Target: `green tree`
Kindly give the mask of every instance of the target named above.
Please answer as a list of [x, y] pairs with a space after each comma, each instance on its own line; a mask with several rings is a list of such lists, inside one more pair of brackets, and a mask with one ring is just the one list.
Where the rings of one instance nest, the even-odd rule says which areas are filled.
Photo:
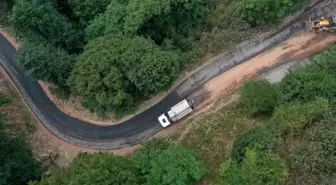
[[0, 152], [0, 185], [14, 185], [25, 184], [31, 180], [36, 180], [42, 175], [42, 171], [39, 165], [39, 162], [33, 159], [32, 153], [27, 144], [23, 138], [9, 138], [6, 136], [2, 136], [0, 142], [1, 151]]
[[313, 101], [302, 104], [303, 103], [296, 102], [283, 105], [276, 109], [271, 121], [272, 121], [271, 126], [278, 130], [278, 132], [281, 132], [285, 134], [298, 134], [302, 133], [304, 128], [314, 122], [318, 121], [323, 118], [323, 117], [329, 110], [329, 104], [328, 100], [324, 99], [318, 99]]
[[37, 79], [54, 83], [65, 88], [67, 79], [69, 76], [73, 67], [74, 61], [73, 57], [69, 55], [62, 49], [56, 48], [44, 42], [37, 43], [33, 42], [25, 42], [21, 48], [18, 51], [16, 55], [16, 61], [25, 69], [28, 74], [30, 74]]
[[284, 95], [284, 99], [287, 101], [298, 101], [305, 102], [313, 100], [317, 97], [328, 98], [326, 99], [332, 100], [335, 98], [336, 90], [336, 64], [335, 60], [336, 52], [336, 47], [334, 46], [326, 51], [318, 55], [313, 57], [313, 62], [311, 66], [307, 68], [296, 70], [298, 71], [293, 72], [288, 75], [280, 82], [279, 86]]
[[204, 16], [206, 11], [206, 5], [203, 0], [161, 0], [157, 1], [149, 0], [144, 1], [140, 0], [131, 0], [127, 8], [128, 13], [125, 19], [125, 31], [128, 33], [137, 33], [137, 32], [146, 37], [150, 37], [158, 43], [162, 42], [166, 38], [171, 38], [176, 42], [180, 39], [190, 36], [194, 35]]
[[84, 24], [86, 24], [96, 16], [100, 13], [103, 13], [110, 2], [110, 0], [73, 0], [69, 2], [73, 11], [76, 16], [80, 18], [80, 21]]
[[72, 73], [70, 81], [74, 92], [84, 97], [87, 102], [86, 106], [97, 112], [110, 111], [118, 107], [126, 107], [132, 103], [134, 99], [152, 94], [169, 86], [176, 78], [179, 71], [179, 57], [178, 53], [164, 51], [147, 39], [138, 37], [132, 38], [108, 36], [95, 39], [89, 42], [85, 49], [84, 53], [79, 57]]
[[272, 113], [275, 107], [280, 104], [281, 98], [281, 94], [279, 90], [276, 86], [269, 83], [270, 82], [262, 81], [250, 81], [246, 83], [241, 91], [241, 96], [240, 101], [241, 105], [245, 107], [248, 112], [253, 115], [259, 114], [262, 113]]
[[242, 166], [242, 169], [244, 176], [245, 181], [250, 185], [265, 185], [263, 184], [272, 185], [279, 185], [285, 182], [287, 178], [288, 174], [286, 167], [285, 161], [281, 159], [279, 155], [274, 153], [261, 151], [255, 148], [247, 149], [245, 155]]
[[336, 70], [336, 45], [333, 45], [327, 50], [313, 57], [313, 63], [311, 67], [314, 70], [318, 71], [322, 71], [334, 76], [335, 78]]
[[224, 180], [223, 185], [247, 185], [245, 182], [244, 178], [243, 180], [243, 175], [242, 170], [241, 170], [239, 165], [231, 158], [228, 159], [220, 165], [219, 170], [219, 172], [220, 176], [224, 178]]
[[287, 12], [293, 4], [294, 3], [290, 0], [244, 0], [240, 2], [240, 8], [237, 8], [236, 11], [240, 18], [248, 23], [253, 27], [261, 25], [266, 25], [271, 23], [275, 23], [284, 18]]
[[127, 1], [117, 0], [112, 0], [105, 13], [98, 16], [91, 23], [86, 30], [86, 34], [90, 38], [111, 34], [118, 34], [137, 35], [150, 38], [160, 45], [165, 39], [171, 39], [176, 43], [182, 44], [191, 39], [185, 39], [194, 37], [198, 35], [200, 29], [200, 25], [207, 10], [204, 0], [146, 0], [131, 0]]
[[[0, 185], [16, 185], [25, 184], [29, 182], [30, 180], [34, 180], [38, 179], [41, 175], [42, 171], [40, 167], [39, 162], [33, 159], [32, 153], [24, 139], [26, 138], [22, 136], [18, 137], [19, 136], [11, 136], [6, 132], [4, 130], [4, 123], [5, 121], [1, 113], [0, 115], [0, 149], [1, 147], [0, 154]], [[9, 103], [9, 100], [2, 97], [0, 97], [1, 101], [1, 105], [5, 103]]]
[[83, 45], [80, 30], [75, 30], [68, 19], [58, 12], [52, 4], [53, 3], [39, 3], [38, 1], [28, 0], [17, 0], [13, 8], [11, 19], [14, 24], [20, 29], [24, 30], [26, 33], [30, 30], [40, 35], [50, 43], [55, 46], [63, 48], [70, 52], [80, 51]]
[[335, 175], [336, 167], [335, 159], [336, 143], [336, 129], [335, 125], [336, 121], [336, 118], [333, 113], [322, 120], [308, 131], [301, 140], [299, 146], [294, 149], [292, 157], [294, 158], [293, 163], [293, 167], [300, 171], [301, 177], [297, 177], [302, 183], [300, 184], [314, 185], [318, 184], [331, 185], [335, 183], [336, 173]]
[[[196, 158], [194, 153], [186, 149], [179, 145], [171, 144], [155, 140], [148, 143], [134, 155], [134, 160], [144, 176], [146, 180], [146, 185], [155, 185], [159, 184], [164, 185], [190, 185], [194, 184], [198, 180], [206, 173], [206, 170], [203, 163]], [[154, 144], [150, 143], [154, 141]]]
[[280, 82], [280, 88], [283, 94], [286, 101], [298, 101], [305, 102], [313, 100], [317, 97], [320, 97], [330, 99], [334, 99], [336, 92], [336, 79], [333, 74], [329, 74], [323, 70], [315, 70], [313, 65], [312, 68], [303, 69], [299, 69], [299, 70], [289, 74]]
[[36, 181], [29, 184], [32, 185], [94, 185], [110, 185], [114, 184], [123, 185], [137, 185], [144, 184], [140, 173], [135, 166], [132, 161], [124, 157], [115, 156], [107, 153], [100, 153], [91, 155], [84, 153], [80, 153], [74, 160], [69, 167], [53, 174], [49, 177], [45, 178], [40, 181]]
[[101, 36], [113, 34], [111, 35], [122, 35], [124, 32], [124, 20], [126, 16], [126, 9], [128, 2], [128, 0], [111, 0], [109, 5], [107, 7], [105, 12], [95, 17], [91, 23], [90, 21], [90, 23], [85, 30], [86, 36], [90, 39], [95, 38]]
[[231, 155], [231, 158], [239, 163], [243, 160], [245, 153], [247, 148], [251, 148], [257, 144], [259, 145], [259, 149], [268, 150], [274, 150], [276, 147], [278, 142], [276, 141], [278, 140], [277, 136], [270, 131], [264, 126], [258, 126], [256, 127], [248, 130], [248, 131], [238, 135], [233, 144]]
[[1, 11], [0, 20], [0, 25], [2, 26], [6, 26], [11, 23], [9, 22], [11, 21], [9, 21], [11, 13], [11, 10], [14, 3], [13, 0], [4, 0], [0, 2], [0, 13]]
[[284, 160], [282, 160], [278, 154], [262, 150], [260, 150], [258, 145], [246, 149], [243, 161], [237, 164], [235, 161], [230, 158], [220, 166], [220, 173], [224, 178], [224, 184], [233, 185], [279, 185], [284, 183], [287, 179], [288, 174], [286, 165]]

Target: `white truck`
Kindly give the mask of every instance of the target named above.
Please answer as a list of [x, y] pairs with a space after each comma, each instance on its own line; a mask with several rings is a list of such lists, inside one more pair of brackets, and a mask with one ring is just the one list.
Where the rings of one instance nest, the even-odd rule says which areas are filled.
[[167, 127], [168, 126], [173, 122], [175, 122], [181, 119], [193, 111], [193, 107], [191, 102], [190, 102], [186, 99], [183, 100], [174, 106], [170, 108], [168, 112], [166, 113], [164, 113], [158, 117], [158, 120], [163, 127]]

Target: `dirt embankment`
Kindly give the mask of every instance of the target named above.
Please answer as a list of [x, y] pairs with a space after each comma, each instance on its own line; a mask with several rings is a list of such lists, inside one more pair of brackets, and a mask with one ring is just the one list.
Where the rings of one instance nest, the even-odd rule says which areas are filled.
[[[197, 119], [199, 116], [203, 116], [218, 109], [218, 106], [224, 106], [237, 100], [237, 96], [230, 96], [235, 92], [243, 85], [245, 81], [257, 78], [261, 70], [269, 69], [287, 62], [300, 58], [314, 55], [326, 49], [331, 45], [336, 42], [336, 34], [328, 33], [320, 33], [318, 34], [309, 32], [311, 33], [302, 33], [282, 43], [276, 47], [265, 52], [229, 70], [204, 84], [205, 89], [210, 92], [210, 96], [206, 100], [196, 107], [196, 111], [189, 117], [185, 120], [175, 124], [161, 131], [157, 136], [166, 136], [176, 132], [181, 132], [181, 135], [185, 135], [188, 131], [188, 122], [193, 119]], [[216, 103], [223, 98], [225, 101], [219, 104]]]
[[212, 104], [222, 97], [228, 94], [238, 88], [242, 86], [245, 81], [257, 76], [259, 71], [276, 66], [282, 63], [299, 58], [314, 55], [322, 51], [332, 44], [336, 42], [336, 34], [328, 33], [303, 33], [283, 43], [277, 47], [257, 56], [250, 60], [229, 70], [215, 78], [206, 83], [204, 87], [211, 93], [210, 97], [204, 102], [199, 106], [202, 107]]

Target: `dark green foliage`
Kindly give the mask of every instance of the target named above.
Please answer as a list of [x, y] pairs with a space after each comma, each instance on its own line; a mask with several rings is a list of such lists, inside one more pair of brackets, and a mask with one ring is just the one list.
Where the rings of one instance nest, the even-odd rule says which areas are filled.
[[253, 27], [261, 25], [268, 25], [271, 23], [275, 23], [284, 18], [286, 14], [289, 9], [293, 4], [294, 3], [290, 0], [245, 0], [241, 1], [239, 6], [236, 10], [236, 15], [238, 15], [241, 20], [245, 21], [251, 25]]
[[[28, 146], [28, 145], [25, 141], [25, 137], [22, 136], [10, 137], [8, 133], [4, 129], [4, 119], [1, 113], [0, 116], [0, 149], [1, 147], [0, 154], [0, 185], [19, 185], [28, 183], [28, 181], [38, 179], [41, 175], [42, 171], [40, 167], [38, 162], [33, 159], [32, 153]], [[10, 101], [1, 96], [2, 103]]]
[[283, 94], [286, 101], [291, 101], [295, 100], [303, 102], [314, 100], [317, 97], [321, 97], [329, 99], [333, 99], [336, 94], [336, 78], [322, 70], [314, 70], [312, 67], [307, 69], [301, 69], [293, 73], [288, 74], [280, 83], [280, 88]]
[[12, 18], [11, 16], [12, 21], [19, 29], [27, 31], [27, 30], [31, 30], [40, 35], [50, 43], [54, 46], [60, 47], [65, 49], [70, 52], [76, 52], [81, 50], [83, 44], [82, 41], [81, 30], [75, 30], [68, 19], [58, 12], [52, 4], [48, 3], [40, 3], [30, 0], [19, 0], [15, 2], [13, 9]]
[[179, 70], [179, 57], [178, 53], [174, 52], [165, 51], [161, 49], [152, 42], [146, 39], [139, 37], [132, 38], [108, 36], [95, 39], [89, 42], [85, 49], [85, 52], [79, 57], [71, 77], [70, 83], [74, 92], [84, 97], [86, 101], [85, 105], [93, 111], [102, 113], [106, 111], [110, 111], [118, 107], [126, 107], [132, 105], [133, 101], [140, 97], [144, 97], [168, 87], [177, 77]]
[[239, 163], [242, 161], [247, 148], [250, 148], [258, 144], [259, 148], [259, 149], [266, 150], [271, 150], [276, 148], [277, 146], [277, 136], [270, 132], [266, 127], [262, 126], [258, 126], [254, 128], [253, 128], [242, 134], [238, 135], [234, 142], [232, 149], [231, 156], [231, 158]]
[[318, 71], [322, 71], [334, 76], [335, 78], [336, 76], [336, 47], [335, 45], [331, 47], [326, 51], [313, 57], [313, 65], [311, 66], [312, 70]]
[[[186, 38], [197, 35], [197, 29], [201, 29], [198, 27], [202, 22], [202, 17], [204, 17], [206, 12], [206, 5], [203, 0], [164, 0], [156, 1], [148, 0], [144, 1], [140, 0], [131, 0], [127, 8], [128, 13], [125, 19], [125, 29], [126, 33], [138, 33], [146, 37], [150, 37], [158, 43], [160, 43], [166, 38], [173, 39], [174, 42], [178, 42], [180, 46], [184, 44]], [[181, 42], [180, 40], [184, 40]]]
[[0, 148], [1, 146], [0, 155], [0, 185], [18, 185], [27, 183], [28, 181], [37, 179], [41, 176], [42, 170], [41, 170], [38, 162], [33, 159], [31, 150], [28, 148], [28, 144], [24, 140], [24, 138], [8, 138], [2, 135], [0, 138]]
[[305, 137], [305, 142], [302, 142], [301, 146], [295, 150], [294, 154], [295, 162], [295, 167], [302, 172], [302, 176], [299, 180], [304, 182], [300, 184], [312, 185], [321, 184], [327, 185], [331, 185], [335, 183], [336, 173], [335, 175], [336, 167], [336, 161], [335, 157], [336, 145], [336, 129], [335, 125], [336, 121], [336, 117], [333, 115], [329, 115], [329, 117], [321, 121], [314, 126], [308, 133]]
[[126, 8], [128, 1], [126, 0], [111, 0], [110, 4], [107, 7], [105, 12], [96, 16], [96, 17], [88, 26], [85, 30], [86, 36], [90, 39], [95, 38], [101, 36], [112, 34], [113, 35], [122, 35], [124, 32], [124, 21], [126, 14]]
[[296, 100], [303, 102], [314, 100], [317, 96], [318, 97], [326, 98], [330, 100], [334, 100], [336, 96], [336, 47], [334, 46], [328, 50], [318, 55], [313, 58], [313, 64], [309, 68], [301, 69], [292, 73], [288, 75], [281, 81], [279, 86], [284, 95], [284, 99], [287, 101], [291, 101]]
[[13, 5], [13, 0], [3, 0], [1, 1], [0, 2], [0, 13], [1, 11], [0, 20], [0, 26], [6, 26], [10, 23], [9, 18], [10, 20], [11, 9]]
[[180, 46], [188, 42], [188, 38], [192, 40], [192, 37], [197, 36], [201, 23], [206, 11], [206, 5], [203, 0], [162, 0], [158, 1], [148, 0], [132, 0], [128, 1], [112, 0], [105, 13], [96, 17], [86, 30], [86, 33], [89, 38], [111, 34], [115, 34], [138, 35], [151, 38], [151, 39], [160, 44], [166, 39], [171, 39]]
[[92, 155], [83, 153], [76, 157], [70, 165], [70, 167], [55, 173], [49, 177], [45, 178], [40, 181], [35, 181], [29, 185], [69, 185], [67, 184], [76, 185], [130, 185], [137, 185], [144, 184], [140, 173], [135, 166], [132, 161], [124, 157], [115, 156], [107, 153], [100, 153]]
[[328, 112], [329, 108], [329, 104], [328, 100], [324, 99], [318, 99], [313, 101], [302, 104], [303, 103], [296, 102], [280, 106], [281, 107], [277, 108], [273, 116], [272, 121], [271, 127], [275, 127], [278, 132], [286, 134], [298, 134], [304, 131], [304, 128], [314, 122], [318, 121], [323, 118], [324, 115]]
[[280, 158], [278, 154], [262, 150], [259, 149], [258, 145], [251, 148], [247, 148], [245, 152], [244, 158], [241, 164], [237, 163], [230, 158], [222, 164], [221, 164], [219, 172], [224, 178], [224, 184], [235, 185], [280, 185], [284, 183], [287, 179], [288, 174], [286, 165], [284, 160]]
[[155, 141], [150, 141], [141, 149], [135, 153], [134, 160], [144, 176], [146, 180], [146, 185], [194, 185], [206, 172], [206, 170], [203, 163], [196, 158], [194, 153], [186, 149], [179, 145], [171, 144], [163, 141], [153, 140]]
[[280, 104], [281, 98], [281, 94], [279, 90], [276, 86], [269, 83], [270, 82], [262, 81], [250, 81], [246, 83], [241, 91], [241, 95], [240, 102], [243, 107], [251, 114], [254, 115], [262, 113], [268, 113], [266, 114], [272, 113], [275, 107]]
[[63, 49], [56, 48], [51, 45], [44, 42], [37, 43], [33, 42], [25, 42], [22, 47], [18, 51], [16, 57], [16, 61], [25, 69], [28, 74], [30, 74], [37, 79], [46, 81], [51, 82], [64, 87], [68, 78], [73, 67], [74, 60], [72, 56], [68, 55]]
[[0, 106], [1, 106], [7, 103], [10, 103], [12, 101], [10, 99], [2, 97], [1, 95], [0, 98]]
[[111, 1], [109, 0], [72, 0], [70, 1], [71, 7], [72, 9], [75, 15], [75, 16], [79, 17], [82, 24], [86, 24], [91, 20], [95, 18], [99, 13], [103, 13], [105, 10], [107, 6]]
[[69, 167], [54, 173], [50, 176], [41, 180], [30, 183], [30, 185], [94, 185], [115, 185], [155, 185], [159, 184], [166, 185], [175, 185], [193, 184], [203, 176], [206, 171], [202, 162], [198, 161], [193, 152], [188, 151], [179, 145], [175, 145], [163, 140], [154, 139], [154, 140], [144, 144], [144, 147], [137, 151], [132, 160], [124, 157], [115, 156], [107, 153], [100, 153], [91, 155], [84, 153], [78, 155], [70, 165]]
[[51, 92], [53, 94], [58, 98], [62, 100], [68, 100], [70, 98], [71, 92], [69, 87], [65, 87], [61, 86], [62, 87], [58, 87], [50, 88], [49, 86], [49, 89]]

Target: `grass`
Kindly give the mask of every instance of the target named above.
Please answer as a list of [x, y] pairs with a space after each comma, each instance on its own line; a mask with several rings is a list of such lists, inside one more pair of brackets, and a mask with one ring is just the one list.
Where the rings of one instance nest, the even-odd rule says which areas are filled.
[[198, 153], [200, 158], [204, 161], [206, 166], [210, 172], [199, 184], [205, 184], [218, 183], [221, 179], [218, 173], [219, 164], [223, 162], [230, 155], [233, 143], [238, 134], [246, 131], [249, 129], [261, 124], [265, 124], [265, 121], [261, 119], [255, 119], [248, 116], [237, 104], [238, 103], [234, 103], [223, 108], [218, 111], [207, 116], [200, 120], [194, 121], [191, 123], [192, 127], [187, 135], [185, 135], [181, 142], [186, 147], [193, 150]]

